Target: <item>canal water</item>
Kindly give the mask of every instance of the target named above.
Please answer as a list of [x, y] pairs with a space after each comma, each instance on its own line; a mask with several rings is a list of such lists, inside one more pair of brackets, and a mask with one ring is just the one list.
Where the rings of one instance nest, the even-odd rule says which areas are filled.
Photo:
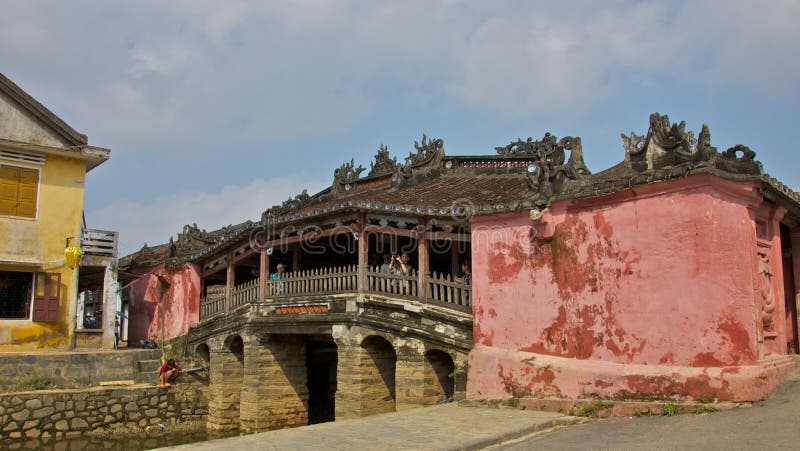
[[206, 441], [224, 437], [239, 436], [239, 432], [227, 433], [220, 433], [204, 431], [195, 431], [193, 432], [167, 432], [162, 435], [145, 434], [107, 437], [75, 437], [55, 439], [26, 439], [8, 442], [0, 442], [0, 449], [17, 450], [76, 451], [80, 450], [95, 451], [103, 450], [124, 451], [137, 451], [153, 449], [162, 447]]

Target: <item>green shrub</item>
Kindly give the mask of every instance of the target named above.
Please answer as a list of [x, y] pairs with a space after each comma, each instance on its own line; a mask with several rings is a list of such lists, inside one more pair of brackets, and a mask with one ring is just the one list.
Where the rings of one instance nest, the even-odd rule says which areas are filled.
[[673, 403], [666, 403], [662, 408], [662, 415], [665, 416], [673, 416], [677, 415], [677, 405]]

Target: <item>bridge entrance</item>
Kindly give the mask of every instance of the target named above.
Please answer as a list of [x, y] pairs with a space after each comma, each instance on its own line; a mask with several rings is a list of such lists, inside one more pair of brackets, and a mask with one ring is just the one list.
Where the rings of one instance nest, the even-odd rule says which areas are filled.
[[337, 346], [330, 335], [309, 335], [306, 344], [306, 356], [308, 397], [308, 424], [314, 424], [335, 421], [335, 395], [337, 387]]

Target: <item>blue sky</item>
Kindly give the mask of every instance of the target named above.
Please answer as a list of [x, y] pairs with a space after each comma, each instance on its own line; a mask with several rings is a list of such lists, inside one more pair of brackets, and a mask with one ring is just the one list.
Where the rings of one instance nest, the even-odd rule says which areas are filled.
[[210, 229], [259, 217], [263, 210], [306, 188], [313, 192], [331, 183], [334, 168], [353, 157], [366, 167], [382, 142], [402, 160], [423, 133], [444, 139], [447, 154], [484, 154], [519, 137], [540, 138], [545, 132], [582, 137], [586, 161], [592, 171], [603, 170], [624, 158], [620, 133], [646, 133], [649, 113], [657, 111], [697, 132], [703, 123], [709, 123], [713, 144], [722, 150], [741, 142], [756, 151], [766, 170], [796, 190], [800, 189], [800, 157], [794, 147], [800, 91], [800, 2], [792, 0], [754, 1], [603, 1], [546, 2], [410, 1], [231, 1], [116, 2], [94, 1], [51, 2], [7, 1], [0, 17], [0, 70], [89, 138], [91, 144], [112, 148], [112, 159], [89, 174], [85, 207], [90, 227], [120, 230], [122, 252], [166, 241], [189, 222]]

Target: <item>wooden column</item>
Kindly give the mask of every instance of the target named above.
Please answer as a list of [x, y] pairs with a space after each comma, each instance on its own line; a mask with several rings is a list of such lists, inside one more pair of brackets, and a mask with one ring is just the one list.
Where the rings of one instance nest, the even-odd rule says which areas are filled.
[[[424, 233], [420, 233], [417, 240], [418, 250], [418, 293], [420, 298], [424, 299], [426, 298], [429, 267], [429, 253], [427, 241]], [[426, 225], [424, 221], [421, 221], [420, 224]]]
[[459, 252], [458, 254], [459, 247], [459, 241], [450, 240], [451, 250], [451, 274], [454, 278], [459, 276], [461, 271], [460, 270]]
[[230, 262], [233, 257], [229, 255], [226, 277], [225, 309], [225, 312], [229, 312], [231, 310], [232, 300], [232, 294], [233, 288], [235, 284], [235, 265]]
[[260, 300], [266, 299], [267, 295], [267, 286], [270, 275], [269, 270], [269, 256], [265, 248], [264, 250], [260, 251], [259, 283], [259, 296]]
[[294, 245], [292, 251], [292, 255], [293, 259], [292, 266], [292, 271], [296, 271], [300, 270], [301, 264], [302, 259], [301, 258], [302, 243], [298, 243]]
[[357, 281], [359, 293], [363, 293], [366, 291], [367, 283], [366, 273], [368, 262], [368, 240], [365, 231], [366, 218], [363, 212], [359, 214], [358, 229], [359, 236], [357, 241], [358, 259], [358, 274]]

